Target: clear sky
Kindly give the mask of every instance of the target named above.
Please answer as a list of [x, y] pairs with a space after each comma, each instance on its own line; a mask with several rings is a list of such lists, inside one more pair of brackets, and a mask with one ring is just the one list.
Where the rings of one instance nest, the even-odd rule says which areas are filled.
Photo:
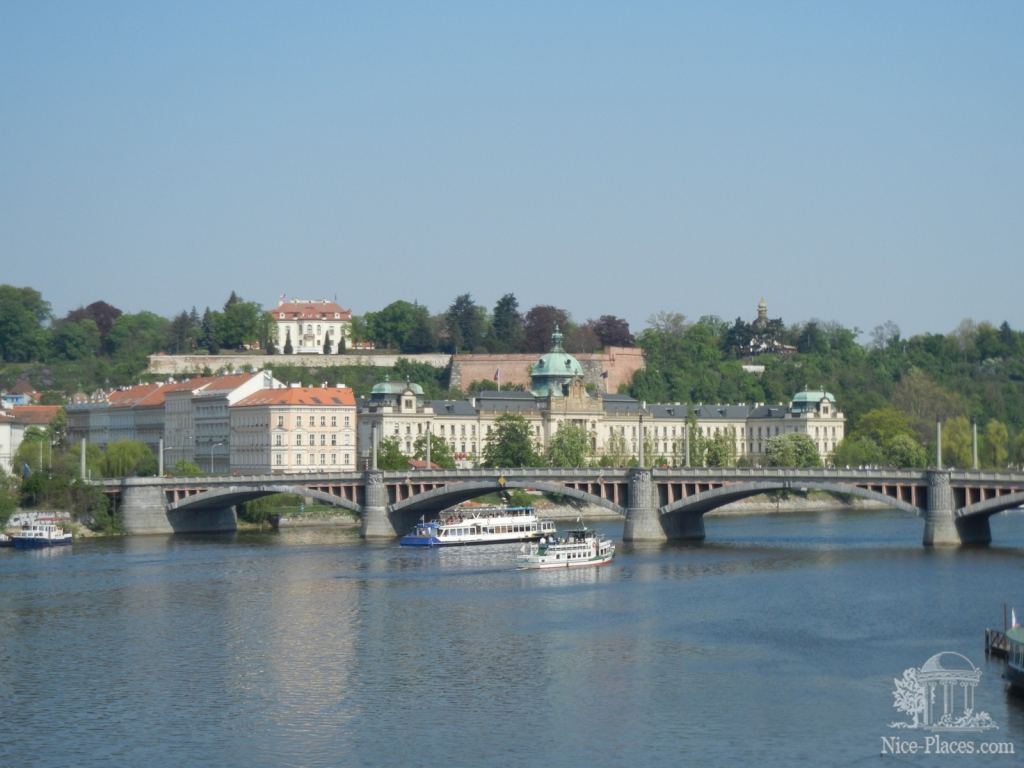
[[183, 309], [221, 306], [231, 291], [269, 307], [281, 296], [336, 299], [359, 315], [399, 299], [416, 300], [437, 314], [466, 291], [488, 309], [507, 291], [516, 294], [522, 310], [548, 303], [567, 309], [578, 323], [605, 313], [627, 318], [636, 332], [658, 311], [752, 319], [759, 299], [788, 324], [819, 318], [866, 331], [891, 320], [906, 334], [951, 331], [965, 318], [1024, 327], [1024, 2], [914, 0], [847, 2], [486, 2], [142, 2], [0, 2], [0, 282], [39, 289], [58, 315], [101, 298], [129, 313], [147, 309], [169, 317]]

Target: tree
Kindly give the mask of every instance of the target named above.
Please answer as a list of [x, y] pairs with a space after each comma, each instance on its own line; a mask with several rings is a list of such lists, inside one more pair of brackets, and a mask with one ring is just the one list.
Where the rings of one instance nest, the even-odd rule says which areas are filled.
[[[449, 443], [442, 437], [435, 434], [430, 434], [430, 462], [444, 469], [454, 469], [456, 465]], [[427, 436], [424, 432], [414, 442], [414, 457], [426, 461], [426, 440]]]
[[476, 305], [469, 293], [457, 297], [447, 311], [445, 318], [445, 326], [451, 351], [472, 352], [481, 348], [487, 329], [487, 313], [483, 308]]
[[290, 328], [286, 330], [286, 338], [285, 343], [283, 349], [283, 354], [287, 355], [291, 355], [295, 352], [291, 341]]
[[624, 436], [618, 432], [613, 432], [605, 443], [604, 447], [604, 451], [599, 461], [600, 466], [605, 467], [622, 467], [627, 465], [630, 457], [630, 453]]
[[600, 342], [603, 347], [615, 346], [632, 347], [635, 343], [635, 338], [630, 330], [628, 321], [613, 315], [602, 315], [595, 321], [589, 321], [587, 325], [591, 325]]
[[589, 465], [589, 460], [592, 452], [590, 435], [583, 426], [566, 422], [562, 422], [549, 442], [546, 451], [547, 464], [554, 467], [571, 468], [585, 467]]
[[145, 443], [135, 440], [118, 440], [107, 446], [103, 463], [103, 472], [106, 477], [149, 476], [155, 475], [158, 469], [156, 457]]
[[158, 352], [162, 347], [168, 335], [169, 321], [147, 310], [136, 314], [123, 314], [117, 318], [107, 337], [108, 346], [112, 355], [116, 359], [127, 362], [132, 365], [145, 367], [148, 355]]
[[963, 468], [973, 466], [973, 440], [970, 422], [965, 416], [956, 416], [946, 421], [942, 426], [942, 453], [943, 463]]
[[894, 706], [897, 710], [913, 717], [913, 722], [911, 727], [915, 728], [919, 727], [919, 716], [924, 713], [926, 707], [925, 692], [924, 687], [918, 679], [918, 670], [912, 667], [905, 670], [902, 678], [894, 678]]
[[361, 320], [364, 327], [365, 338], [373, 341], [377, 347], [397, 350], [410, 354], [433, 351], [436, 347], [430, 323], [430, 317], [427, 308], [416, 303], [399, 300], [391, 303], [378, 312], [367, 313]]
[[557, 325], [563, 334], [571, 333], [571, 325], [569, 313], [565, 310], [549, 305], [539, 305], [529, 309], [524, 318], [524, 351], [531, 352], [548, 352], [551, 347], [551, 337]]
[[50, 318], [50, 304], [43, 300], [40, 293], [30, 288], [18, 288], [8, 285], [0, 285], [0, 359], [7, 362], [27, 362], [40, 359], [45, 349], [45, 331], [42, 324]]
[[493, 431], [489, 434], [484, 452], [484, 465], [490, 467], [539, 467], [542, 463], [534, 447], [530, 424], [521, 414], [504, 413], [495, 420]]
[[518, 307], [518, 302], [514, 294], [508, 293], [499, 299], [494, 308], [487, 343], [488, 351], [504, 353], [521, 351], [525, 336], [524, 321]]
[[3, 467], [0, 467], [0, 531], [4, 528], [17, 507], [18, 501], [18, 486], [17, 479], [8, 474]]
[[332, 353], [333, 346], [331, 340], [329, 330], [325, 335], [322, 351], [323, 355], [328, 355]]
[[736, 460], [736, 446], [735, 433], [732, 429], [728, 432], [716, 434], [707, 441], [705, 456], [706, 467], [726, 467], [734, 465]]
[[376, 460], [378, 469], [385, 470], [404, 470], [409, 468], [409, 457], [402, 453], [400, 443], [398, 437], [394, 436], [390, 436], [383, 439], [378, 443]]
[[204, 474], [200, 467], [195, 464], [184, 459], [180, 459], [174, 466], [170, 474], [176, 477], [197, 477]]
[[242, 300], [233, 293], [225, 305], [223, 313], [217, 317], [215, 327], [218, 348], [237, 350], [252, 347], [260, 339], [262, 322], [265, 314], [259, 304]]
[[99, 331], [101, 344], [105, 344], [107, 335], [110, 331], [118, 317], [123, 314], [121, 310], [103, 301], [96, 301], [85, 307], [81, 307], [68, 313], [64, 320], [76, 323], [91, 319], [96, 325]]
[[990, 419], [986, 425], [983, 436], [983, 462], [987, 467], [998, 468], [1005, 467], [1009, 453], [1008, 445], [1009, 435], [1006, 425], [995, 419]]
[[883, 458], [880, 462], [888, 466], [903, 467], [924, 468], [927, 464], [927, 449], [915, 439], [910, 432], [894, 435], [882, 443]]
[[96, 357], [101, 352], [101, 339], [100, 332], [95, 322], [89, 318], [78, 322], [63, 320], [58, 322], [51, 328], [50, 339], [50, 344], [53, 355], [58, 358], [72, 361]]
[[778, 467], [809, 468], [820, 467], [822, 463], [816, 445], [808, 435], [799, 433], [790, 433], [769, 438], [766, 443], [767, 466]]
[[833, 460], [837, 467], [856, 467], [877, 465], [885, 463], [885, 456], [882, 449], [876, 441], [864, 435], [848, 435], [840, 443], [834, 451]]
[[192, 316], [183, 310], [171, 321], [167, 347], [175, 354], [187, 354], [195, 351], [198, 345], [198, 340], [200, 329], [193, 321]]
[[221, 316], [219, 312], [213, 311], [208, 307], [204, 311], [200, 324], [199, 343], [200, 347], [206, 349], [209, 354], [217, 354], [220, 350], [220, 335], [218, 327]]

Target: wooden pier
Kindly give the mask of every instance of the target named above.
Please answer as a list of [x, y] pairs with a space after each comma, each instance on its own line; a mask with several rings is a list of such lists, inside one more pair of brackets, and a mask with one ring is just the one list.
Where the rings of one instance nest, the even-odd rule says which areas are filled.
[[989, 628], [985, 630], [985, 649], [986, 655], [991, 655], [1000, 658], [1005, 658], [1009, 655], [1010, 643], [1004, 631]]

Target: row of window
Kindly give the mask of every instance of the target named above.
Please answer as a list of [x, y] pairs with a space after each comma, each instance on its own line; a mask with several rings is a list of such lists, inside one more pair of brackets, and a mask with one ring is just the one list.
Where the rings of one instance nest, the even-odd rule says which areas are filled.
[[[280, 446], [286, 445], [283, 434], [278, 433], [274, 435], [274, 446]], [[317, 434], [309, 434], [305, 444], [311, 446], [316, 445]], [[348, 432], [343, 434], [343, 445], [352, 445], [352, 434]], [[295, 445], [300, 446], [304, 444], [304, 437], [302, 433], [295, 434]], [[319, 445], [323, 446], [327, 445], [327, 433], [319, 433]], [[330, 435], [330, 446], [338, 445], [338, 436], [335, 432]]]
[[[302, 415], [295, 416], [295, 428], [302, 428], [304, 424], [304, 419]], [[285, 415], [278, 415], [276, 427], [281, 428], [285, 427]], [[309, 416], [305, 423], [309, 427], [316, 427], [316, 416]], [[323, 415], [319, 415], [319, 426], [324, 427], [328, 426], [327, 421], [328, 416]], [[351, 415], [344, 415], [342, 423], [344, 427], [351, 427]], [[330, 427], [337, 427], [337, 415], [330, 415]]]
[[[319, 454], [319, 463], [317, 463], [317, 455], [312, 453], [308, 454], [307, 459], [304, 463], [304, 455], [298, 453], [294, 455], [295, 461], [294, 466], [315, 466], [319, 465], [324, 466], [328, 466], [328, 454], [323, 453]], [[275, 466], [285, 466], [284, 453], [278, 452], [274, 454], [274, 462]], [[351, 453], [344, 453], [342, 456], [342, 465], [350, 465], [351, 461]], [[338, 454], [332, 452], [329, 456], [329, 465], [337, 465]]]

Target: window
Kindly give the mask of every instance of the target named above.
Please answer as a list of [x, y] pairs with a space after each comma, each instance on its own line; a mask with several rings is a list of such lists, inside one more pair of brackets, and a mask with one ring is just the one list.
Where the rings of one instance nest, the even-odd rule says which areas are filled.
[[325, 443], [326, 439], [326, 435], [322, 433], [321, 432], [320, 439], [320, 445], [323, 446], [327, 443]]
[[331, 443], [329, 443], [333, 446], [337, 445], [337, 435], [335, 434], [331, 434]]
[[326, 417], [327, 416], [321, 415], [320, 420], [320, 426], [322, 427], [326, 426]]
[[296, 464], [298, 465], [302, 465], [302, 455], [300, 454], [296, 454]]
[[302, 427], [302, 416], [300, 415], [296, 417], [296, 427]]
[[331, 427], [336, 427], [337, 425], [337, 416], [332, 414], [331, 419]]
[[320, 464], [325, 466], [326, 462], [326, 455], [322, 453], [321, 455], [320, 453]]
[[344, 422], [343, 422], [345, 427], [349, 427], [350, 425], [350, 418], [348, 415], [344, 416]]
[[276, 434], [278, 435], [275, 435], [275, 445], [277, 446], [281, 446], [282, 444], [282, 437], [280, 434]]
[[296, 435], [296, 445], [300, 447], [303, 443], [303, 437], [301, 433], [300, 433]]
[[336, 454], [332, 453], [330, 462], [333, 466], [337, 463], [336, 460]]
[[279, 428], [284, 426], [284, 416], [282, 415], [278, 415], [277, 418], [277, 425]]

